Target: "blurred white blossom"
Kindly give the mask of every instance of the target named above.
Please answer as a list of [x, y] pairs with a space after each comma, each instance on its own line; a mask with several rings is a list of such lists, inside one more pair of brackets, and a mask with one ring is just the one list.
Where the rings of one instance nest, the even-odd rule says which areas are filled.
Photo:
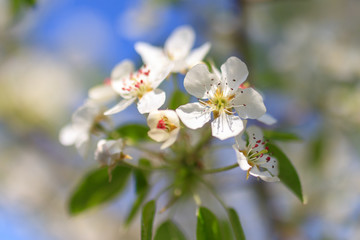
[[194, 44], [195, 38], [195, 34], [193, 29], [189, 26], [181, 26], [174, 30], [165, 42], [164, 49], [157, 47], [151, 45], [143, 42], [139, 42], [135, 44], [135, 49], [141, 56], [144, 63], [151, 65], [158, 64], [156, 65], [163, 64], [166, 66], [170, 64], [173, 64], [172, 72], [180, 72], [184, 73], [188, 69], [197, 64], [201, 62], [210, 49], [210, 43], [208, 42], [197, 48], [191, 51]]
[[111, 75], [111, 84], [113, 88], [123, 99], [116, 105], [104, 113], [108, 115], [114, 114], [122, 111], [138, 99], [137, 108], [141, 114], [156, 110], [164, 104], [166, 96], [164, 91], [157, 89], [161, 82], [170, 74], [171, 64], [166, 67], [158, 66], [155, 67], [151, 66], [144, 66], [134, 72], [134, 66], [132, 62], [128, 60], [124, 60], [115, 67]]

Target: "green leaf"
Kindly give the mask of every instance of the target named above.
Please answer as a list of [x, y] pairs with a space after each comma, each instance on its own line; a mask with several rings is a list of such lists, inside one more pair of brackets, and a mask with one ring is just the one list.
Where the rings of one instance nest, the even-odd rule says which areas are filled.
[[302, 203], [304, 203], [304, 202], [300, 180], [296, 171], [294, 167], [288, 158], [282, 151], [282, 150], [275, 145], [270, 143], [266, 144], [269, 148], [269, 152], [272, 153], [274, 157], [278, 160], [279, 166], [279, 177], [282, 182], [299, 198]]
[[221, 233], [222, 239], [230, 240], [234, 240], [234, 239], [230, 223], [226, 220], [221, 220], [220, 223]]
[[137, 197], [136, 198], [127, 217], [126, 218], [125, 223], [126, 225], [130, 224], [133, 219], [136, 215], [141, 205], [146, 198], [149, 188], [148, 182], [146, 176], [144, 172], [139, 170], [135, 170], [134, 172], [135, 182], [135, 188]]
[[155, 235], [154, 240], [186, 240], [186, 238], [182, 232], [177, 226], [175, 223], [169, 220], [164, 222], [158, 227], [158, 228]]
[[151, 200], [144, 206], [142, 211], [141, 226], [141, 240], [151, 240], [152, 238], [152, 232], [153, 224], [156, 208], [155, 201], [153, 200]]
[[119, 166], [112, 171], [112, 179], [109, 183], [108, 169], [104, 168], [96, 169], [87, 174], [78, 185], [75, 190], [70, 199], [69, 204], [69, 210], [70, 214], [75, 215], [88, 209], [111, 200], [121, 193], [124, 189], [131, 171], [129, 167]]
[[147, 159], [143, 158], [140, 158], [139, 161], [139, 165], [142, 166], [150, 168], [151, 166], [151, 161]]
[[145, 141], [149, 140], [148, 134], [147, 133], [149, 130], [148, 126], [140, 124], [127, 124], [121, 126], [109, 135], [111, 139], [124, 138], [133, 143], [139, 142], [141, 141]]
[[200, 207], [198, 210], [197, 215], [197, 229], [196, 233], [197, 237], [197, 240], [222, 240], [221, 236], [219, 222], [215, 215], [209, 210], [208, 209], [204, 207]]
[[235, 239], [238, 240], [244, 240], [246, 239], [245, 236], [243, 229], [241, 225], [240, 220], [236, 211], [232, 208], [228, 208], [227, 211], [233, 231], [234, 231]]
[[179, 90], [175, 90], [172, 95], [169, 105], [168, 109], [172, 109], [174, 110], [180, 106], [185, 104], [189, 102], [190, 98], [190, 95], [186, 94], [183, 92]]
[[282, 132], [269, 130], [263, 130], [264, 136], [265, 138], [273, 140], [284, 141], [288, 141], [301, 140], [300, 137], [293, 133]]

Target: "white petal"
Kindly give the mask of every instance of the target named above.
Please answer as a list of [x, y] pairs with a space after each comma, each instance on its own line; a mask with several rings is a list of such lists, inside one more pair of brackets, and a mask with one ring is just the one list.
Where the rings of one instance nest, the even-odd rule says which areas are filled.
[[172, 60], [177, 60], [185, 58], [189, 53], [194, 43], [195, 38], [195, 34], [193, 29], [189, 26], [181, 26], [174, 30], [165, 43], [165, 47], [164, 47], [166, 52]]
[[263, 135], [263, 134], [260, 128], [256, 126], [251, 126], [246, 129], [249, 139], [249, 146], [247, 147], [254, 149], [252, 150], [257, 151], [259, 152], [265, 149], [265, 141]]
[[277, 121], [274, 117], [269, 114], [264, 114], [264, 115], [256, 119], [259, 121], [263, 123], [268, 125], [272, 125], [276, 123], [277, 123]]
[[245, 140], [243, 139], [243, 135], [245, 131], [247, 123], [247, 120], [242, 120], [243, 122], [243, 129], [236, 137], [235, 135], [235, 140], [236, 144], [240, 150], [245, 150], [246, 148], [246, 144], [247, 144]]
[[279, 172], [278, 167], [278, 160], [272, 156], [268, 155], [269, 154], [264, 154], [261, 160], [262, 160], [266, 161], [264, 163], [259, 166], [266, 169], [274, 176], [278, 176]]
[[179, 60], [177, 60], [173, 61], [173, 68], [171, 72], [176, 73], [182, 73], [184, 74], [188, 68], [188, 66], [185, 60], [183, 59]]
[[168, 132], [162, 129], [161, 129], [153, 128], [155, 129], [151, 129], [148, 133], [148, 136], [152, 139], [158, 142], [162, 142], [168, 139], [170, 135]]
[[233, 145], [233, 149], [234, 149], [236, 153], [237, 161], [239, 165], [242, 170], [246, 171], [252, 167], [248, 164], [246, 156], [241, 152], [239, 150], [236, 145]]
[[66, 146], [73, 145], [75, 142], [78, 135], [78, 132], [76, 128], [74, 128], [72, 124], [68, 124], [70, 125], [67, 125], [60, 130], [59, 136], [59, 140], [61, 144]]
[[211, 123], [212, 129], [212, 135], [222, 140], [238, 135], [243, 129], [243, 123], [241, 119], [237, 116], [233, 115], [228, 115], [224, 113], [223, 113]]
[[212, 64], [211, 63], [211, 68], [213, 73], [217, 76], [218, 79], [221, 79], [221, 77], [222, 79], [221, 74], [218, 68]]
[[141, 42], [139, 42], [135, 44], [135, 48], [136, 52], [140, 55], [143, 61], [146, 65], [155, 65], [161, 63], [169, 62], [168, 58], [165, 54], [163, 49], [158, 47], [153, 46], [147, 43]]
[[152, 111], [156, 110], [162, 106], [164, 104], [166, 96], [164, 91], [163, 91], [159, 89], [154, 89], [156, 90], [146, 93], [138, 102], [137, 107], [139, 111], [141, 114], [148, 113]]
[[186, 59], [186, 63], [188, 68], [190, 68], [201, 62], [210, 49], [211, 45], [209, 42], [207, 42], [201, 46], [191, 51], [189, 55]]
[[104, 148], [107, 150], [108, 154], [112, 155], [116, 155], [122, 152], [123, 147], [123, 143], [122, 139], [118, 139], [116, 140], [106, 140], [106, 142], [104, 144]]
[[170, 133], [169, 138], [162, 144], [161, 149], [164, 149], [172, 145], [176, 140], [180, 129], [178, 128], [176, 129], [175, 129], [171, 132]]
[[93, 100], [88, 100], [72, 114], [72, 122], [74, 127], [80, 129], [84, 129], [89, 128], [93, 124], [94, 118], [98, 116], [100, 114], [102, 114], [103, 108], [103, 107], [99, 102], [91, 101]]
[[186, 75], [184, 81], [184, 86], [187, 91], [188, 92], [192, 95], [198, 98], [208, 98], [205, 96], [208, 96], [208, 92], [211, 90], [212, 86], [216, 85], [219, 80], [218, 79], [216, 75], [209, 72], [208, 67], [204, 64], [198, 64], [189, 70], [189, 71]]
[[235, 136], [235, 141], [238, 148], [242, 150], [245, 150], [246, 146], [246, 141], [242, 139], [242, 135], [244, 134], [240, 133], [239, 135]]
[[169, 121], [177, 127], [181, 126], [180, 125], [179, 118], [175, 111], [173, 110], [162, 110], [163, 114], [167, 117]]
[[134, 64], [129, 60], [123, 60], [123, 61], [116, 65], [112, 71], [111, 75], [111, 79], [114, 80], [122, 78], [128, 75], [132, 72], [134, 71]]
[[88, 156], [89, 151], [91, 146], [91, 138], [90, 133], [86, 133], [84, 132], [77, 136], [75, 145], [79, 153], [83, 158], [87, 158]]
[[136, 100], [136, 98], [132, 98], [130, 99], [125, 99], [121, 100], [118, 104], [113, 107], [105, 112], [104, 115], [111, 115], [122, 111], [128, 107], [130, 105]]
[[236, 92], [236, 96], [235, 97], [232, 101], [232, 105], [233, 104], [235, 109], [238, 113], [241, 118], [245, 119], [249, 118], [254, 119], [258, 118], [265, 114], [266, 110], [266, 108], [263, 102], [263, 98], [262, 97], [258, 92], [251, 88], [246, 88], [244, 89], [240, 89]]
[[105, 103], [115, 98], [117, 94], [116, 93], [110, 85], [107, 85], [103, 84], [94, 87], [89, 90], [88, 94], [90, 99], [97, 101], [101, 103]]
[[153, 129], [157, 127], [158, 123], [162, 116], [162, 111], [156, 110], [150, 112], [147, 119], [147, 123], [150, 129]]
[[250, 174], [256, 177], [260, 177], [263, 180], [269, 182], [274, 182], [279, 181], [279, 178], [276, 176], [272, 176], [269, 172], [265, 171], [258, 171], [260, 170], [256, 167], [254, 167], [250, 170]]
[[170, 73], [173, 68], [174, 64], [171, 62], [167, 62], [163, 64], [160, 64], [160, 63], [156, 66], [149, 66], [150, 71], [149, 76], [149, 80], [151, 83], [152, 88], [155, 89], [161, 84]]
[[244, 82], [246, 79], [249, 73], [247, 67], [244, 62], [243, 62], [239, 59], [235, 57], [230, 57], [221, 67], [222, 77], [224, 82], [227, 83], [227, 89], [225, 93], [226, 95], [230, 95], [234, 93], [239, 88], [240, 84]]
[[199, 103], [189, 103], [176, 108], [176, 112], [183, 123], [188, 127], [192, 129], [196, 129], [201, 127], [211, 119], [211, 113], [206, 107]]

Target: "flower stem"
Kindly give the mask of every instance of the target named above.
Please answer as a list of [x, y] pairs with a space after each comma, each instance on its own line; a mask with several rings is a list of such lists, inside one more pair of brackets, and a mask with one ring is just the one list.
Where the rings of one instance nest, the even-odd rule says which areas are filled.
[[209, 174], [221, 172], [229, 170], [235, 168], [239, 166], [238, 163], [235, 163], [235, 164], [228, 166], [214, 169], [210, 169], [201, 171], [202, 174]]

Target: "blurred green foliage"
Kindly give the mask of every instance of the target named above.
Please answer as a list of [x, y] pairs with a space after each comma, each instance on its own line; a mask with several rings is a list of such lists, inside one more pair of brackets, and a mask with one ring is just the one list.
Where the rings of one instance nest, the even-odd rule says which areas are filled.
[[186, 240], [186, 238], [185, 236], [179, 228], [173, 221], [169, 220], [168, 220], [164, 222], [158, 227], [158, 228], [155, 235], [154, 240]]
[[111, 200], [117, 196], [125, 189], [127, 181], [131, 173], [131, 169], [127, 167], [123, 166], [119, 166], [112, 170], [112, 178], [109, 183], [109, 176], [107, 168], [102, 168], [96, 169], [87, 174], [80, 182], [75, 189], [75, 190], [71, 197], [69, 204], [69, 210], [70, 214], [75, 215], [80, 213], [88, 209], [96, 206], [102, 204]]

